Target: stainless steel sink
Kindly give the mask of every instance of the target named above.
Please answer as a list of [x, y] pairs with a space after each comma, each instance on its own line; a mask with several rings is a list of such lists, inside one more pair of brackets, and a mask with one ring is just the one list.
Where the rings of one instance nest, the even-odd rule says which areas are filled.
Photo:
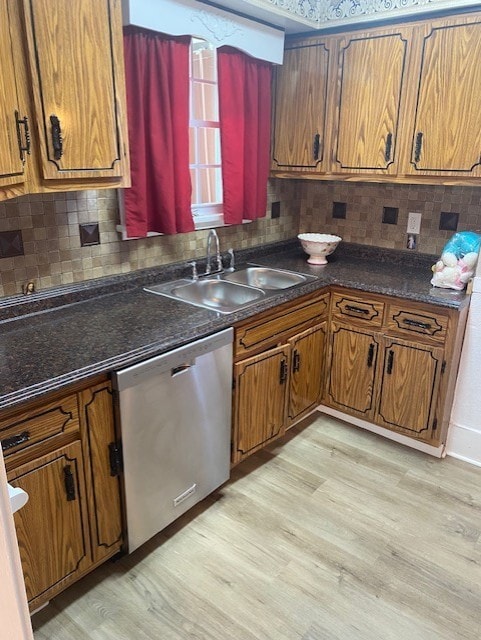
[[309, 278], [301, 274], [266, 267], [256, 266], [250, 266], [248, 267], [224, 276], [225, 281], [234, 282], [263, 289], [271, 290], [284, 289], [300, 284], [307, 281]]
[[266, 296], [265, 292], [260, 289], [240, 284], [217, 279], [204, 279], [195, 281], [182, 280], [144, 288], [146, 291], [184, 301], [194, 305], [224, 313], [232, 313]]

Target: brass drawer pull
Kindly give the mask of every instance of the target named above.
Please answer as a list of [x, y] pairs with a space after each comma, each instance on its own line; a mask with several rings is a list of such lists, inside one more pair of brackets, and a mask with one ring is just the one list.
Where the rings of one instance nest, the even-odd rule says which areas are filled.
[[402, 322], [407, 325], [410, 326], [426, 329], [430, 329], [432, 324], [424, 322], [415, 320], [414, 320], [407, 318], [403, 318]]
[[17, 446], [26, 442], [30, 439], [30, 434], [27, 430], [23, 432], [15, 435], [5, 439], [1, 441], [2, 451], [6, 451]]
[[365, 314], [369, 314], [369, 310], [355, 306], [351, 305], [346, 305], [345, 308], [346, 311], [350, 311], [356, 313]]

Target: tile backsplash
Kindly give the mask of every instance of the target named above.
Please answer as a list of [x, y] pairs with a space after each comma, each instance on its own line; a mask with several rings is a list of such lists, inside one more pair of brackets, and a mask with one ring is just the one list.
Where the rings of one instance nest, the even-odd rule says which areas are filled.
[[[205, 256], [207, 231], [123, 241], [116, 229], [119, 221], [117, 190], [99, 190], [25, 196], [0, 203], [0, 243], [3, 232], [5, 252], [9, 248], [13, 232], [20, 233], [23, 243], [23, 255], [12, 256], [8, 252], [0, 261], [0, 296], [20, 294], [26, 282], [33, 281], [37, 290], [174, 262], [198, 258]], [[297, 234], [299, 213], [296, 190], [289, 181], [271, 181], [268, 191], [268, 217], [248, 224], [218, 229], [222, 252], [231, 247], [238, 249], [291, 238]], [[280, 218], [271, 219], [271, 202], [282, 202]], [[94, 240], [98, 223], [99, 244]]]
[[[446, 218], [457, 219], [457, 230], [481, 231], [481, 187], [419, 185], [325, 181], [321, 182], [301, 181], [297, 192], [300, 199], [300, 232], [327, 232], [339, 235], [346, 241], [396, 249], [405, 249], [407, 241], [406, 227], [409, 212], [420, 212], [422, 216], [421, 232], [417, 242], [417, 249], [420, 253], [439, 254], [446, 242], [454, 234], [453, 230], [440, 230], [440, 223], [446, 229]], [[345, 203], [345, 219], [332, 214], [339, 208], [335, 203]], [[397, 210], [396, 216], [392, 214], [392, 210]]]
[[[0, 240], [5, 252], [0, 260], [0, 296], [20, 294], [26, 282], [33, 281], [37, 290], [174, 262], [202, 258], [205, 254], [207, 231], [126, 241], [122, 241], [115, 227], [119, 223], [117, 190], [100, 190], [26, 196], [0, 203]], [[346, 241], [405, 250], [407, 217], [410, 210], [422, 213], [421, 233], [418, 239], [417, 250], [422, 253], [439, 254], [453, 231], [439, 229], [440, 225], [457, 218], [457, 229], [481, 231], [481, 187], [460, 187], [278, 179], [269, 181], [267, 217], [245, 225], [220, 228], [218, 232], [223, 252], [230, 248], [241, 249], [294, 237], [300, 231], [329, 232], [338, 234]], [[398, 210], [397, 224], [383, 224], [383, 213], [390, 208]], [[23, 255], [10, 249], [12, 240], [20, 233]], [[279, 217], [272, 217], [271, 212], [280, 212]]]

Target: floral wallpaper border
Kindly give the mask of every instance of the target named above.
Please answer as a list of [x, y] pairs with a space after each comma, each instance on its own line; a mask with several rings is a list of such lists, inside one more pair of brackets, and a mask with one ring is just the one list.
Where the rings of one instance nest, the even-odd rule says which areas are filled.
[[257, 0], [257, 4], [268, 4], [293, 19], [300, 18], [303, 23], [311, 23], [314, 28], [321, 28], [389, 18], [425, 12], [447, 10], [472, 6], [476, 4], [473, 0], [460, 0], [456, 1], [450, 0]]

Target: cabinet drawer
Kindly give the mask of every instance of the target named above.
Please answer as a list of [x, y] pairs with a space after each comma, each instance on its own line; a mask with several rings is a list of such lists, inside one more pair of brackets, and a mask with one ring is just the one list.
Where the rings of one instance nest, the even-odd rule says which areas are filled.
[[52, 437], [61, 434], [73, 432], [79, 429], [78, 405], [76, 395], [70, 395], [63, 399], [42, 405], [0, 421], [0, 439], [3, 452], [5, 457]]
[[306, 328], [311, 324], [327, 317], [329, 298], [329, 294], [325, 294], [319, 297], [309, 298], [303, 302], [297, 303], [287, 308], [278, 309], [267, 315], [263, 314], [254, 320], [236, 327], [235, 334], [235, 355], [242, 355], [271, 346], [291, 336], [293, 332]]
[[370, 327], [380, 327], [383, 321], [384, 303], [359, 297], [341, 294], [334, 294], [332, 298], [332, 318], [340, 320], [354, 319], [362, 324], [369, 324]]
[[427, 310], [418, 310], [400, 305], [389, 305], [386, 323], [387, 330], [391, 333], [397, 333], [408, 336], [426, 336], [438, 342], [443, 343], [445, 339], [448, 325], [448, 317], [437, 313], [432, 313]]

